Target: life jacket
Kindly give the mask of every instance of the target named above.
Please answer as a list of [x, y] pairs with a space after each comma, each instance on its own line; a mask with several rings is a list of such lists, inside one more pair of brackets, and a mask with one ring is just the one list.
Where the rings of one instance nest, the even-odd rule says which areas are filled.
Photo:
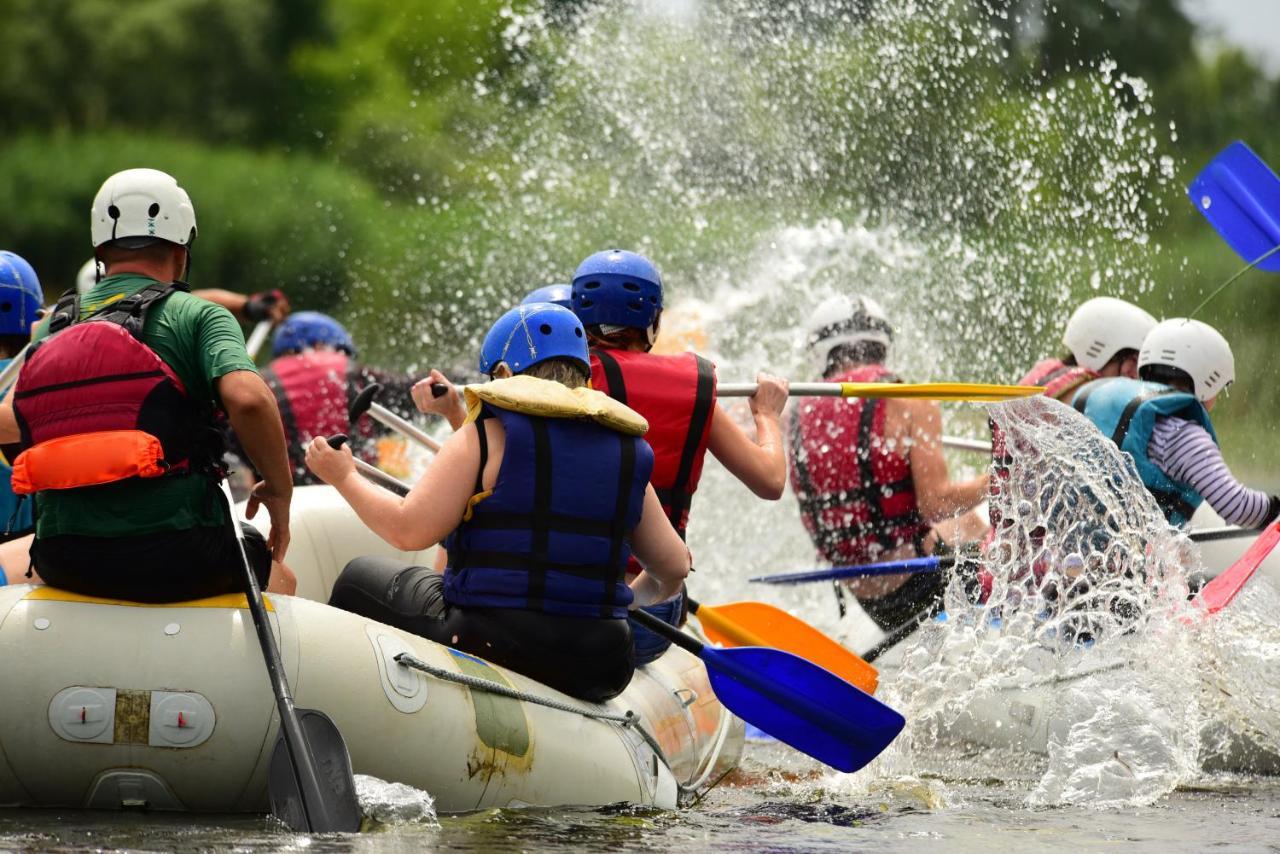
[[[569, 390], [559, 384], [522, 375], [466, 389], [470, 421], [497, 417], [505, 430], [505, 449], [493, 491], [484, 491], [481, 479], [487, 457], [484, 426], [479, 425], [481, 461], [474, 494], [464, 519], [444, 543], [450, 560], [445, 573], [445, 599], [451, 604], [476, 607], [515, 608], [578, 617], [624, 619], [634, 595], [624, 581], [633, 529], [639, 522], [654, 455], [641, 436], [646, 428], [642, 418], [599, 393], [584, 389]], [[566, 405], [546, 407], [549, 397]]]
[[[810, 398], [798, 405], [791, 421], [791, 483], [799, 502], [802, 520], [821, 556], [833, 564], [871, 562], [879, 554], [912, 542], [918, 554], [923, 554], [923, 541], [930, 528], [919, 514], [908, 456], [886, 447], [884, 399]], [[832, 382], [897, 382], [901, 381], [881, 366], [865, 366], [831, 378]]]
[[[11, 482], [12, 468], [5, 458], [0, 458], [0, 531], [4, 531], [1, 540], [30, 532], [34, 523], [30, 502], [26, 502], [13, 492]], [[11, 363], [11, 359], [0, 359], [0, 371]], [[11, 446], [5, 446], [3, 450], [6, 454], [11, 452]], [[4, 394], [8, 389], [0, 389], [0, 395]]]
[[376, 455], [373, 445], [375, 432], [370, 419], [362, 419], [358, 425], [352, 426], [347, 411], [358, 384], [358, 365], [343, 352], [309, 351], [277, 357], [261, 374], [275, 395], [282, 417], [295, 484], [320, 482], [305, 466], [306, 448], [313, 438], [341, 433], [351, 436], [355, 454], [368, 462], [373, 462]]
[[1072, 405], [1089, 419], [1122, 450], [1133, 458], [1139, 475], [1170, 523], [1176, 526], [1186, 525], [1204, 498], [1189, 485], [1172, 479], [1149, 458], [1148, 450], [1157, 417], [1172, 415], [1201, 425], [1217, 444], [1217, 437], [1206, 409], [1195, 396], [1163, 384], [1125, 378], [1107, 378], [1093, 381], [1080, 389], [1073, 398]]
[[73, 489], [125, 480], [187, 474], [193, 471], [219, 474], [213, 449], [215, 428], [199, 413], [178, 376], [140, 337], [150, 310], [173, 293], [188, 290], [184, 282], [154, 283], [83, 318], [79, 316], [79, 296], [71, 291], [55, 305], [47, 337], [31, 346], [16, 383], [13, 404], [23, 449], [13, 464], [13, 491], [22, 495], [53, 489]]
[[[1079, 365], [1067, 365], [1060, 359], [1050, 358], [1039, 361], [1016, 385], [1025, 386], [1044, 386], [1044, 396], [1069, 400], [1075, 389], [1081, 385], [1098, 378], [1098, 373]], [[998, 496], [1002, 487], [1007, 483], [1013, 459], [1007, 447], [1004, 434], [993, 420], [988, 421], [992, 436], [992, 452], [993, 466], [989, 492], [992, 497]], [[991, 526], [987, 541], [988, 546], [1000, 526], [1001, 518], [995, 502], [990, 502], [989, 507]]]
[[714, 411], [717, 380], [713, 363], [693, 353], [666, 355], [601, 348], [591, 351], [592, 386], [643, 416], [650, 423], [646, 439], [653, 449], [654, 461], [651, 483], [674, 529], [683, 539], [688, 523], [691, 501], [700, 481]]

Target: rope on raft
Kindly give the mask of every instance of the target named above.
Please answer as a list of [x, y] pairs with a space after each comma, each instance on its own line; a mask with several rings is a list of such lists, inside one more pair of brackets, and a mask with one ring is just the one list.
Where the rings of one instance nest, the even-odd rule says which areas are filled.
[[433, 666], [406, 652], [401, 652], [393, 657], [397, 663], [440, 679], [489, 693], [593, 719], [615, 723], [624, 728], [632, 728], [644, 739], [663, 763], [670, 766], [660, 745], [640, 724], [640, 715], [628, 709], [623, 715], [596, 711], [577, 705], [567, 704], [545, 697], [529, 693], [489, 680]]

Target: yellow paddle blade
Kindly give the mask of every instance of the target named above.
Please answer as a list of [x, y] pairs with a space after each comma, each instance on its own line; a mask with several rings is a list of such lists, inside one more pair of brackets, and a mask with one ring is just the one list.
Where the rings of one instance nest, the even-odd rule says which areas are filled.
[[806, 659], [838, 676], [869, 694], [874, 694], [878, 683], [878, 671], [855, 654], [807, 623], [771, 605], [757, 602], [740, 602], [713, 607], [699, 604], [695, 613], [709, 639], [725, 647], [758, 646], [780, 649]]
[[1044, 387], [973, 383], [847, 383], [841, 383], [841, 397], [914, 398], [940, 400], [1000, 401], [1020, 398], [1042, 394]]

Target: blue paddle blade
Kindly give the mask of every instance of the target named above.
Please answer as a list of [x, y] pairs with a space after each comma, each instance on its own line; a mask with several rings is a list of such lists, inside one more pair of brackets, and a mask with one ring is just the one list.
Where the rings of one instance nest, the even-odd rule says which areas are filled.
[[790, 653], [763, 647], [718, 648], [704, 647], [699, 654], [708, 669], [712, 689], [723, 705], [750, 725], [842, 772], [854, 772], [869, 763], [893, 741], [905, 725], [903, 715], [831, 673]]
[[[1242, 141], [1236, 141], [1218, 154], [1188, 186], [1188, 195], [1197, 208], [1242, 259], [1251, 263], [1280, 244], [1280, 177]], [[1280, 273], [1280, 255], [1275, 255], [1258, 264], [1258, 268]]]

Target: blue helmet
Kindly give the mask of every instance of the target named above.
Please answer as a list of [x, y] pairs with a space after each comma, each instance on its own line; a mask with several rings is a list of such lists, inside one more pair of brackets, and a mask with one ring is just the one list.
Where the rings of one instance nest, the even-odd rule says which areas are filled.
[[521, 304], [542, 303], [552, 303], [572, 310], [573, 305], [572, 296], [572, 287], [568, 284], [551, 284], [533, 290], [522, 300]]
[[572, 311], [561, 306], [544, 303], [523, 303], [507, 312], [495, 323], [487, 334], [482, 345], [479, 362], [479, 371], [490, 376], [499, 363], [506, 363], [514, 375], [518, 374], [545, 360], [553, 358], [568, 358], [580, 362], [586, 372], [591, 373], [586, 335], [582, 324]]
[[10, 251], [0, 251], [0, 335], [29, 335], [43, 305], [43, 292], [35, 271], [25, 259]]
[[652, 326], [662, 308], [663, 288], [658, 270], [647, 258], [634, 252], [614, 249], [593, 254], [582, 262], [576, 270], [572, 286], [573, 309], [585, 326], [594, 326], [604, 324], [645, 329]]
[[352, 338], [345, 328], [333, 318], [325, 314], [312, 311], [305, 311], [292, 314], [278, 327], [273, 340], [273, 357], [277, 357], [288, 352], [301, 350], [319, 345], [327, 345], [353, 356], [357, 353]]

